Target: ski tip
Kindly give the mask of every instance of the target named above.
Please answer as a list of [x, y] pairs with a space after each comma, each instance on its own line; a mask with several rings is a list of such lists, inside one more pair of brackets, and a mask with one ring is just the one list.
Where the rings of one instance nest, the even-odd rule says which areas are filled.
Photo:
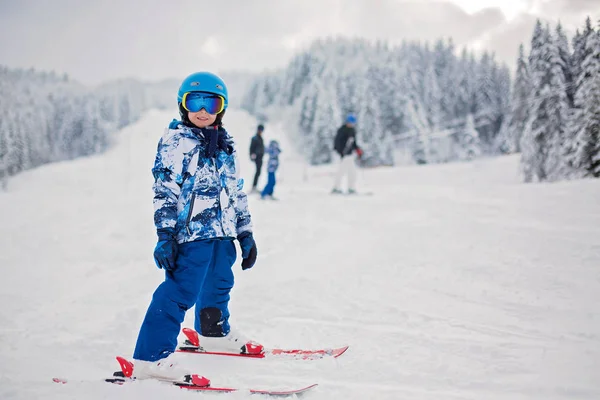
[[318, 386], [318, 384], [313, 384], [299, 389], [285, 390], [250, 390], [251, 394], [261, 394], [270, 396], [285, 397], [295, 395], [299, 395]]
[[309, 390], [314, 388], [318, 386], [318, 384], [316, 383], [309, 385], [303, 388], [297, 390], [296, 393], [301, 393]]
[[122, 357], [118, 356], [116, 358], [118, 362], [125, 377], [130, 378], [133, 374], [133, 370], [134, 366], [132, 362]]
[[334, 353], [334, 358], [336, 358], [340, 356], [346, 352], [348, 350], [349, 346], [347, 345], [342, 347], [341, 347], [335, 350]]
[[65, 384], [68, 382], [66, 379], [54, 377], [53, 379], [52, 377], [52, 381], [56, 383]]

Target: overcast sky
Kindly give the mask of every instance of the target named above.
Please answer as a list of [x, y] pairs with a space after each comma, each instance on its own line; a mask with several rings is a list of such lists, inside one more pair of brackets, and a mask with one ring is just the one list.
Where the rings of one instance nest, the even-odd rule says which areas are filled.
[[331, 35], [346, 35], [388, 39], [392, 41], [407, 39], [433, 40], [440, 37], [452, 37], [458, 48], [466, 46], [476, 49], [490, 49], [496, 53], [496, 58], [513, 66], [519, 43], [529, 41], [535, 19], [541, 17], [554, 23], [560, 19], [569, 34], [582, 25], [588, 14], [596, 24], [600, 18], [600, 0], [292, 0], [0, 0], [0, 63], [12, 67], [30, 67], [67, 73], [83, 83], [94, 84], [114, 78], [131, 77], [152, 80], [174, 77], [178, 78], [198, 70], [245, 70], [258, 71], [284, 66], [295, 52], [300, 51], [315, 38]]

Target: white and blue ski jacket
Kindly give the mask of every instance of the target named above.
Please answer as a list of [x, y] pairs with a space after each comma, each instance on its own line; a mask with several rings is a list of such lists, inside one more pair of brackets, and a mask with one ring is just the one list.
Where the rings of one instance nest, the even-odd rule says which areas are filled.
[[[159, 142], [154, 166], [152, 170], [154, 177], [154, 220], [157, 229], [173, 229], [179, 244], [202, 239], [234, 237], [245, 231], [251, 231], [252, 227], [246, 194], [242, 191], [243, 180], [239, 178], [237, 159], [233, 140], [223, 128], [209, 128], [201, 129], [188, 127], [174, 120], [166, 130]], [[219, 145], [215, 150], [217, 131]], [[210, 155], [207, 147], [213, 147], [210, 151], [215, 154]], [[213, 134], [212, 146], [208, 145]]]

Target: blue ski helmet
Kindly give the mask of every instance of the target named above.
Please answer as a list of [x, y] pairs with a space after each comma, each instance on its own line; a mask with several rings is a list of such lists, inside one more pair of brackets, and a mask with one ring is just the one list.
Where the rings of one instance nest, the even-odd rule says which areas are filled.
[[356, 118], [354, 114], [348, 114], [346, 118], [346, 123], [350, 123], [355, 124], [356, 122]]
[[182, 103], [183, 95], [188, 92], [205, 92], [214, 94], [224, 97], [224, 110], [227, 109], [228, 103], [228, 93], [227, 88], [223, 80], [218, 76], [209, 72], [197, 72], [190, 75], [183, 80], [178, 92], [178, 103]]

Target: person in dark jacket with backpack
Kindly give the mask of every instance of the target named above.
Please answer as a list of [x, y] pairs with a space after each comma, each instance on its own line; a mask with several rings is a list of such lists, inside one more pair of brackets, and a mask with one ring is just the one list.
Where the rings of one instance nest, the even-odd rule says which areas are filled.
[[352, 194], [356, 193], [355, 183], [356, 181], [356, 170], [354, 152], [360, 158], [363, 152], [357, 144], [355, 126], [356, 122], [356, 118], [353, 114], [349, 114], [346, 119], [345, 124], [338, 129], [334, 142], [334, 149], [341, 158], [340, 165], [335, 177], [334, 187], [332, 193], [337, 194], [342, 193], [341, 188], [341, 182], [343, 177], [347, 174], [348, 184], [348, 194]]
[[256, 170], [255, 175], [253, 181], [252, 192], [257, 192], [257, 186], [259, 177], [261, 173], [262, 165], [263, 158], [265, 150], [264, 143], [262, 136], [264, 130], [264, 126], [262, 124], [258, 124], [256, 135], [251, 139], [250, 150], [250, 156], [251, 160], [255, 162]]

